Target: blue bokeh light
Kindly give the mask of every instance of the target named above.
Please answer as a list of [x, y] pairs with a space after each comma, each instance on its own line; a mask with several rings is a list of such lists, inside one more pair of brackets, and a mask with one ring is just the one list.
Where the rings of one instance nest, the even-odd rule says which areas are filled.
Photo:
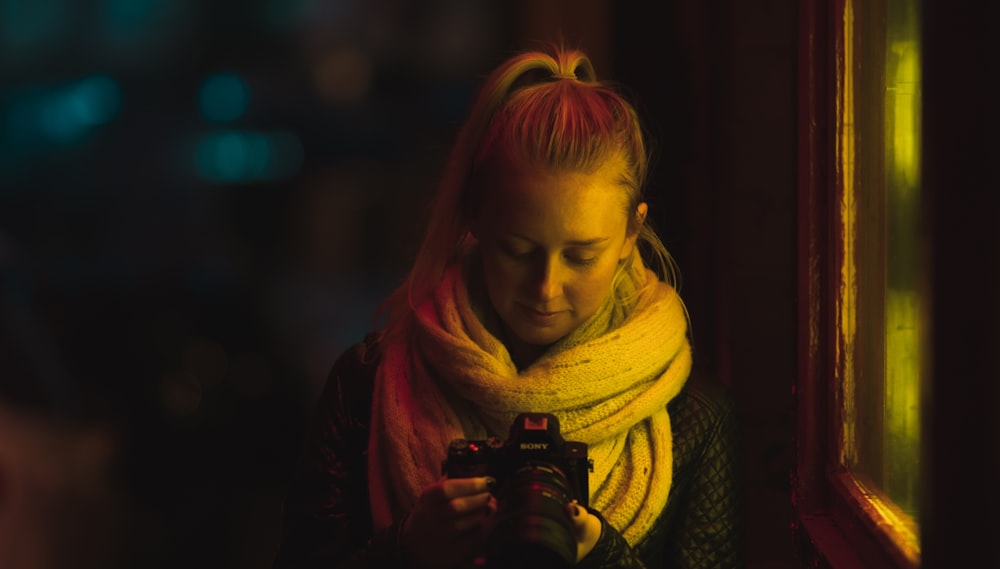
[[195, 142], [194, 161], [197, 174], [204, 180], [216, 183], [241, 183], [274, 181], [289, 178], [299, 171], [303, 158], [303, 147], [299, 137], [287, 131], [224, 130], [203, 135]]
[[95, 39], [106, 48], [107, 54], [117, 61], [143, 65], [148, 65], [170, 50], [179, 46], [179, 39], [183, 37], [183, 28], [191, 25], [190, 0], [100, 0], [100, 10], [101, 26], [94, 28], [98, 35]]
[[198, 98], [199, 108], [203, 116], [210, 121], [225, 122], [236, 120], [245, 114], [249, 106], [250, 98], [249, 88], [243, 78], [234, 73], [223, 72], [213, 75], [204, 81], [199, 89]]
[[68, 85], [46, 91], [27, 94], [14, 101], [9, 110], [8, 131], [11, 143], [16, 145], [51, 144], [66, 145], [78, 142], [96, 128], [111, 122], [119, 112], [122, 100], [121, 88], [115, 79], [106, 75], [94, 75], [73, 82]]
[[164, 3], [157, 0], [104, 0], [104, 12], [106, 21], [111, 28], [122, 33], [133, 33], [138, 30], [142, 30], [155, 22], [155, 17]]
[[118, 84], [109, 76], [94, 76], [82, 80], [57, 93], [42, 105], [40, 118], [42, 130], [50, 141], [61, 143], [72, 143], [78, 140], [93, 128], [107, 123], [117, 114], [121, 100], [121, 93]]
[[58, 44], [65, 40], [70, 22], [70, 6], [68, 0], [0, 0], [0, 48], [0, 59], [18, 58], [22, 63], [29, 63], [32, 56], [43, 50]]

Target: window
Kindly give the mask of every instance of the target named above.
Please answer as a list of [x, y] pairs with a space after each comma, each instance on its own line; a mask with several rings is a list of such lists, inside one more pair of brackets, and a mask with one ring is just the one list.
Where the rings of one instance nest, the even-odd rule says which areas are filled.
[[813, 525], [801, 534], [835, 567], [917, 567], [920, 563], [920, 402], [925, 313], [919, 222], [921, 191], [920, 98], [920, 17], [918, 0], [806, 2], [802, 16], [804, 44], [801, 121], [802, 174], [801, 183], [802, 346], [800, 350], [798, 474], [796, 498], [802, 524]]
[[834, 365], [840, 370], [842, 425], [840, 465], [845, 469], [847, 483], [856, 484], [866, 513], [914, 566], [919, 558], [918, 526], [920, 369], [921, 297], [918, 274], [918, 221], [920, 184], [919, 87], [919, 31], [916, 0], [885, 0], [877, 2], [846, 2], [844, 11], [845, 49], [841, 102], [838, 112], [839, 176], [843, 188], [840, 218], [844, 233], [839, 305], [839, 360]]

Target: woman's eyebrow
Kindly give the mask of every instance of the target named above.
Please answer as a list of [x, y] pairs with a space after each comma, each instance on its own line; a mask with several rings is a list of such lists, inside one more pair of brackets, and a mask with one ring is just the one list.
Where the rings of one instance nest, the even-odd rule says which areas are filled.
[[[588, 239], [572, 240], [565, 243], [566, 246], [575, 247], [589, 247], [601, 244], [610, 240], [608, 237], [596, 237]], [[507, 238], [512, 238], [534, 243], [533, 240], [525, 236], [513, 232], [505, 234]]]
[[584, 240], [575, 240], [567, 242], [567, 245], [578, 247], [587, 247], [596, 245], [605, 242], [610, 239], [606, 237], [600, 237], [596, 238]]

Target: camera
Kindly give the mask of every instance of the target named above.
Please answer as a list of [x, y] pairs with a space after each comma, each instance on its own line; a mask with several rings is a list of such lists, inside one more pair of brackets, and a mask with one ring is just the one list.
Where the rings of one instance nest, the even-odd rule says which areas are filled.
[[566, 507], [574, 498], [582, 508], [589, 504], [589, 474], [593, 469], [593, 462], [588, 457], [586, 443], [564, 440], [560, 432], [558, 417], [547, 413], [520, 413], [512, 423], [507, 441], [495, 436], [484, 440], [455, 439], [450, 443], [443, 467], [444, 475], [450, 478], [492, 476], [497, 482], [491, 491], [497, 499], [497, 510], [487, 543], [484, 566], [491, 568], [569, 567], [576, 562], [577, 545], [572, 523]]

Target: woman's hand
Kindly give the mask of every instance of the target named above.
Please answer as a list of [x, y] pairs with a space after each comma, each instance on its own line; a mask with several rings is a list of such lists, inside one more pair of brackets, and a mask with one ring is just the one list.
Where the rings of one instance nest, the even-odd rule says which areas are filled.
[[495, 501], [489, 491], [494, 481], [487, 477], [442, 479], [424, 490], [413, 509], [403, 523], [400, 539], [402, 549], [414, 566], [424, 569], [449, 569], [467, 564], [481, 551], [485, 537], [486, 521], [495, 509]]
[[601, 535], [602, 529], [602, 522], [598, 517], [591, 514], [586, 508], [579, 506], [576, 500], [573, 500], [567, 507], [573, 525], [577, 540], [577, 564], [593, 549]]

